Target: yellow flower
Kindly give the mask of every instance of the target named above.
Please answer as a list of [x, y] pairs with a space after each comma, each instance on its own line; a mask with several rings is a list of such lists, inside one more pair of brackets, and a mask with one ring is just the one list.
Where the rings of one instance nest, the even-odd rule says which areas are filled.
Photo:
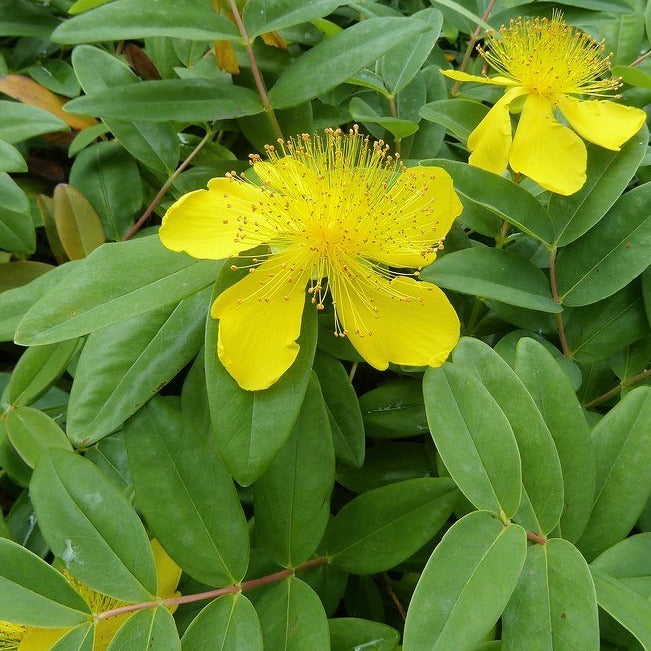
[[[0, 651], [47, 651], [62, 637], [71, 630], [70, 628], [56, 629], [48, 629], [14, 624], [0, 621]], [[182, 571], [169, 557], [156, 540], [152, 540], [151, 544], [155, 559], [158, 582], [157, 594], [162, 599], [175, 596], [175, 591]], [[97, 592], [81, 584], [64, 571], [65, 576], [74, 589], [86, 600], [92, 612], [96, 614], [121, 607], [126, 604]], [[105, 651], [118, 630], [134, 612], [129, 612], [118, 616], [98, 621], [95, 627], [94, 651]], [[175, 606], [168, 608], [173, 613]]]
[[[644, 111], [605, 100], [580, 100], [571, 95], [608, 96], [620, 86], [618, 79], [602, 78], [610, 69], [609, 59], [603, 56], [603, 43], [597, 43], [586, 34], [566, 25], [560, 13], [554, 13], [551, 19], [516, 20], [499, 30], [499, 35], [490, 32], [486, 38], [487, 49], [480, 49], [480, 53], [487, 63], [498, 72], [498, 76], [491, 78], [475, 76], [458, 71], [442, 71], [445, 75], [459, 81], [470, 81], [506, 86], [505, 93], [469, 137], [470, 164], [500, 174], [510, 165], [513, 170], [529, 177], [544, 188], [562, 195], [576, 193], [586, 180], [586, 149], [581, 137], [602, 147], [616, 151], [641, 128], [647, 118]], [[522, 111], [513, 141], [509, 109]], [[556, 120], [556, 108], [576, 133]]]
[[167, 211], [159, 234], [164, 246], [199, 258], [220, 259], [235, 256], [256, 246], [267, 245], [266, 252], [252, 257], [248, 275], [221, 294], [213, 304], [211, 313], [219, 322], [218, 353], [220, 360], [243, 389], [262, 390], [276, 382], [296, 359], [306, 289], [317, 309], [322, 311], [327, 293], [335, 307], [335, 336], [347, 336], [364, 359], [377, 369], [386, 369], [389, 362], [406, 365], [441, 365], [459, 338], [459, 319], [442, 291], [430, 283], [416, 281], [412, 272], [391, 272], [388, 267], [418, 269], [434, 260], [436, 251], [462, 207], [446, 171], [433, 167], [405, 168], [380, 140], [372, 146], [355, 128], [347, 134], [329, 129], [324, 138], [305, 134], [295, 141], [281, 142], [282, 155], [272, 146], [267, 147], [269, 162], [252, 155], [253, 167], [262, 184], [257, 186], [233, 175], [210, 180], [208, 189], [187, 193]]

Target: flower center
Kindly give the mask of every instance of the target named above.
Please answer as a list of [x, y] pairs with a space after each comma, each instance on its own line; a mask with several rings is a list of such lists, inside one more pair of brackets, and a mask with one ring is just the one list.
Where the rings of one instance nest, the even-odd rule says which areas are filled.
[[3, 621], [0, 621], [0, 651], [13, 651], [17, 650], [26, 632], [26, 628], [25, 626]]
[[566, 24], [560, 12], [555, 12], [550, 20], [542, 18], [512, 20], [508, 27], [502, 26], [498, 33], [488, 33], [486, 40], [486, 48], [478, 48], [482, 57], [500, 74], [513, 80], [530, 91], [553, 99], [558, 94], [572, 93], [598, 96], [612, 94], [620, 85], [619, 79], [602, 79], [610, 70], [609, 58], [603, 56], [604, 45], [595, 41], [588, 35]]

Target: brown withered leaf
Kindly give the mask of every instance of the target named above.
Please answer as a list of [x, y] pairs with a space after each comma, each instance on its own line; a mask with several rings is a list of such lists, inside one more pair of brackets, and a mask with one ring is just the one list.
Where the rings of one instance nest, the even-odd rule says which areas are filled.
[[97, 119], [87, 116], [80, 116], [65, 112], [61, 107], [69, 100], [56, 94], [30, 78], [22, 75], [7, 75], [0, 78], [0, 92], [5, 94], [24, 103], [39, 107], [55, 115], [61, 119], [73, 129], [80, 130], [97, 124]]
[[145, 52], [139, 47], [131, 42], [125, 45], [123, 52], [130, 65], [141, 78], [145, 80], [161, 80], [161, 76], [153, 62]]

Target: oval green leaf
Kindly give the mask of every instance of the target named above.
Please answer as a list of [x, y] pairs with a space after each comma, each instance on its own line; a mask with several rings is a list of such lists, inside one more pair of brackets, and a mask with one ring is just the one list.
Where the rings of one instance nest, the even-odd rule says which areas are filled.
[[74, 626], [90, 619], [90, 609], [82, 597], [72, 587], [61, 573], [30, 551], [6, 538], [0, 538], [0, 620], [30, 626], [53, 627], [63, 627]]
[[489, 510], [510, 517], [514, 515], [521, 501], [522, 477], [520, 456], [516, 440], [508, 420], [490, 393], [472, 373], [454, 365], [447, 364], [440, 368], [427, 370], [424, 378], [423, 387], [426, 411], [432, 437], [439, 453], [449, 473], [466, 497], [478, 508]]
[[183, 635], [181, 647], [183, 651], [203, 651], [208, 648], [217, 648], [223, 651], [263, 651], [262, 631], [257, 613], [249, 600], [242, 593], [226, 595], [209, 603], [193, 620]]
[[249, 535], [246, 521], [231, 479], [224, 464], [218, 457], [211, 438], [195, 428], [176, 410], [161, 399], [154, 399], [127, 423], [125, 440], [138, 503], [149, 525], [170, 555], [189, 574], [203, 583], [220, 586], [238, 583], [246, 573], [249, 557]]
[[530, 546], [520, 579], [504, 612], [502, 623], [502, 648], [509, 651], [526, 651], [530, 649], [566, 649], [574, 651], [600, 651], [599, 626], [595, 588], [587, 563], [579, 551], [570, 543], [561, 539], [551, 539], [546, 544]]
[[329, 524], [326, 539], [327, 553], [332, 563], [352, 573], [361, 574], [371, 574], [387, 570], [405, 560], [433, 537], [449, 517], [457, 502], [458, 493], [453, 482], [446, 478], [418, 478], [395, 483], [367, 492], [355, 498], [343, 507]]
[[149, 601], [155, 596], [157, 583], [154, 560], [147, 534], [134, 509], [119, 490], [90, 462], [71, 452], [58, 449], [51, 449], [41, 455], [32, 477], [30, 492], [41, 530], [52, 551], [76, 579], [94, 590], [124, 601]]
[[498, 519], [483, 510], [466, 515], [448, 530], [426, 564], [410, 603], [405, 626], [403, 648], [407, 651], [473, 650], [485, 638], [500, 616], [516, 585], [525, 560], [527, 548], [525, 531], [518, 525], [505, 525]]
[[497, 300], [507, 304], [540, 311], [556, 313], [563, 309], [553, 301], [548, 281], [542, 271], [531, 262], [516, 254], [504, 250], [480, 246], [476, 246], [446, 254], [421, 272], [422, 279], [444, 288], [485, 298]]

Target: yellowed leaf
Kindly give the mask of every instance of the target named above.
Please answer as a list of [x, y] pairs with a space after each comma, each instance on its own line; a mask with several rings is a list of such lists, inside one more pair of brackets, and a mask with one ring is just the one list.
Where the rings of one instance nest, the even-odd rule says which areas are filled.
[[39, 194], [36, 199], [37, 206], [41, 215], [45, 228], [46, 236], [52, 252], [58, 263], [61, 264], [69, 260], [61, 241], [58, 232], [54, 218], [54, 202], [53, 198], [43, 194]]
[[22, 286], [28, 283], [53, 268], [53, 266], [48, 264], [36, 261], [19, 261], [0, 264], [0, 292]]
[[270, 46], [275, 47], [281, 49], [287, 49], [287, 45], [280, 35], [276, 32], [262, 33], [261, 37], [264, 43]]
[[86, 116], [79, 116], [63, 111], [62, 106], [69, 100], [56, 94], [30, 78], [22, 75], [8, 75], [0, 78], [0, 92], [5, 94], [24, 103], [38, 107], [50, 112], [60, 118], [73, 129], [80, 130], [97, 124], [97, 119]]
[[214, 52], [217, 65], [220, 69], [231, 74], [239, 74], [240, 71], [236, 54], [232, 44], [230, 41], [219, 40], [214, 42]]
[[54, 219], [59, 237], [67, 255], [71, 260], [84, 258], [92, 251], [106, 241], [100, 218], [86, 197], [72, 186], [65, 184], [58, 184], [54, 192]]

